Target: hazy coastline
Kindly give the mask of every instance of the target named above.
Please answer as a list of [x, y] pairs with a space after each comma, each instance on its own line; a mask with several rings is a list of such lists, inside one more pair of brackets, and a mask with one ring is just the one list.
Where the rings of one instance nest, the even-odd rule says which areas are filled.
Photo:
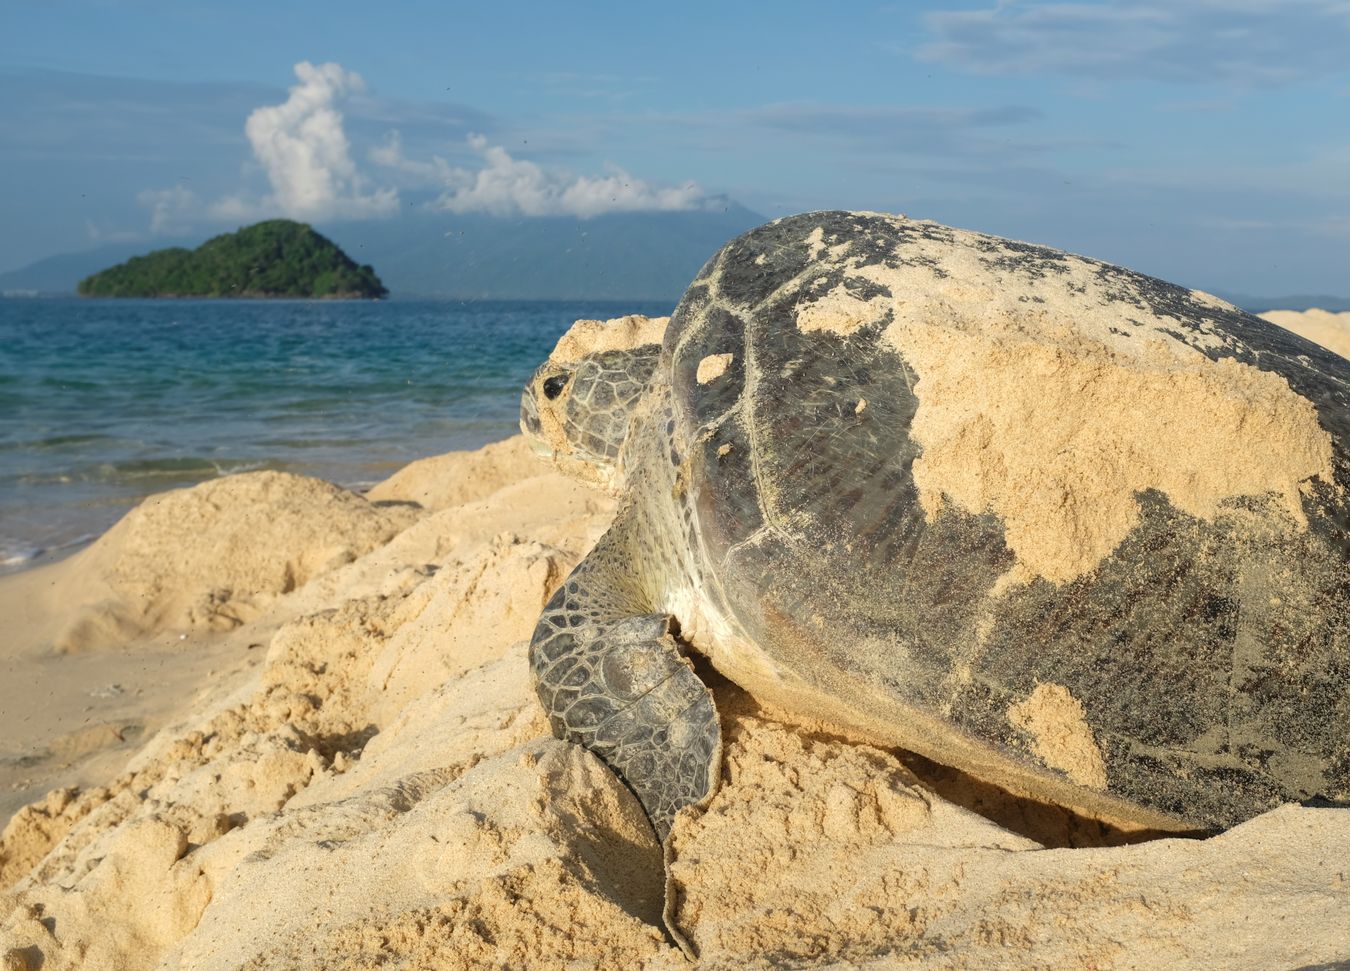
[[[238, 472], [268, 469], [315, 476], [363, 490], [416, 458], [452, 449], [472, 448], [511, 434], [516, 425], [518, 390], [541, 354], [576, 317], [607, 316], [632, 306], [596, 301], [396, 301], [348, 304], [315, 301], [83, 300], [67, 299], [0, 303], [0, 408], [16, 418], [0, 429], [0, 575], [78, 547], [102, 532], [147, 495]], [[667, 304], [636, 304], [638, 310], [668, 312]]]

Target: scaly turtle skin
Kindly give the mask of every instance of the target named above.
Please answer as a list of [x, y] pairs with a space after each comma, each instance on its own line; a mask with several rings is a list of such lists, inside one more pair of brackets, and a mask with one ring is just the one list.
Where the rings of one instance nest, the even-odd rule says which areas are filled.
[[[919, 753], [999, 785], [1101, 816], [1172, 829], [1225, 828], [1288, 800], [1350, 799], [1350, 457], [1350, 367], [1333, 353], [1208, 296], [1116, 267], [1038, 247], [897, 217], [855, 213], [813, 213], [778, 220], [730, 242], [698, 274], [671, 319], [661, 344], [609, 349], [579, 361], [545, 363], [524, 391], [521, 426], [565, 464], [584, 464], [624, 497], [614, 525], [547, 604], [531, 642], [531, 670], [555, 733], [595, 750], [637, 794], [663, 840], [680, 809], [706, 802], [717, 783], [721, 744], [715, 704], [684, 654], [691, 645], [734, 681], [777, 705]], [[925, 451], [914, 433], [926, 376], [887, 334], [908, 305], [985, 298], [1013, 306], [1024, 331], [1095, 321], [1103, 340], [1161, 342], [1200, 369], [1246, 367], [1279, 375], [1310, 416], [1329, 463], [1279, 503], [1270, 495], [1228, 495], [1211, 516], [1188, 512], [1158, 487], [1127, 494], [1132, 526], [1089, 570], [1052, 578], [1021, 570], [1008, 522], [993, 510], [925, 498], [914, 472]], [[841, 325], [819, 326], [810, 315], [829, 296], [855, 313]], [[1033, 441], [1050, 416], [1031, 411], [1023, 432]], [[1147, 412], [1157, 402], [1120, 400], [1121, 411]]]

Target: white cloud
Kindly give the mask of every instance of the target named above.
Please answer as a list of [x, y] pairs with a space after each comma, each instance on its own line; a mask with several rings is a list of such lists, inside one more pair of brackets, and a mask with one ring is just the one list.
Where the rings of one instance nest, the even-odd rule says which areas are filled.
[[618, 211], [689, 210], [709, 206], [708, 196], [692, 181], [676, 187], [656, 187], [612, 165], [604, 177], [570, 176], [545, 170], [533, 162], [512, 158], [502, 146], [492, 146], [482, 135], [470, 135], [469, 144], [484, 160], [484, 166], [476, 170], [456, 168], [437, 158], [439, 176], [449, 189], [437, 200], [436, 207], [457, 213], [482, 212], [498, 215], [552, 216], [569, 215], [587, 218]]
[[404, 153], [401, 134], [396, 130], [389, 133], [385, 143], [372, 149], [369, 154], [370, 159], [377, 164], [411, 176], [418, 182], [436, 185], [446, 184], [453, 179], [455, 171], [443, 157], [433, 155], [431, 163], [408, 158]]
[[299, 83], [291, 88], [284, 104], [255, 108], [246, 122], [245, 131], [257, 160], [263, 167], [271, 185], [274, 208], [288, 216], [305, 219], [360, 218], [388, 215], [398, 208], [397, 191], [390, 189], [370, 189], [352, 161], [338, 105], [347, 95], [365, 88], [361, 77], [333, 62], [316, 66], [304, 60], [294, 66]]
[[138, 202], [151, 210], [150, 230], [155, 234], [177, 235], [189, 231], [192, 224], [202, 215], [202, 207], [194, 192], [182, 186], [177, 186], [167, 189], [142, 191], [138, 196]]
[[100, 224], [92, 219], [86, 218], [85, 222], [86, 236], [90, 241], [105, 243], [132, 241], [142, 239], [144, 234], [133, 230], [121, 229], [104, 223]]
[[986, 75], [1056, 73], [1102, 78], [1233, 84], [1240, 86], [1279, 84], [1350, 71], [1350, 5], [1343, 0], [1108, 0], [1086, 3], [1003, 0], [989, 9], [933, 12], [924, 18], [935, 39], [920, 50], [920, 56]]
[[432, 186], [442, 191], [433, 207], [458, 213], [479, 212], [502, 215], [594, 217], [608, 212], [700, 209], [713, 203], [695, 183], [662, 187], [637, 178], [615, 165], [599, 176], [573, 176], [514, 158], [481, 135], [468, 135], [468, 146], [482, 161], [481, 167], [460, 167], [438, 155], [423, 160], [406, 156], [399, 130], [389, 130], [386, 140], [364, 154], [381, 172], [379, 187], [355, 164], [341, 109], [349, 102], [358, 109], [369, 100], [357, 97], [364, 89], [363, 78], [335, 63], [316, 65], [303, 60], [294, 67], [297, 80], [282, 103], [253, 108], [244, 127], [254, 160], [270, 186], [270, 192], [240, 191], [212, 198], [198, 196], [183, 187], [143, 191], [138, 199], [150, 212], [152, 233], [181, 235], [201, 223], [240, 223], [278, 216], [314, 221], [392, 217], [399, 209], [399, 186]]
[[373, 188], [352, 160], [339, 106], [349, 96], [364, 89], [362, 78], [333, 62], [316, 66], [304, 60], [293, 67], [298, 80], [283, 103], [253, 109], [244, 126], [254, 157], [267, 177], [272, 192], [260, 196], [241, 192], [206, 203], [184, 187], [141, 192], [139, 202], [151, 210], [151, 231], [158, 234], [181, 234], [200, 221], [243, 222], [278, 216], [307, 220], [360, 219], [388, 216], [398, 211], [398, 192], [392, 188]]

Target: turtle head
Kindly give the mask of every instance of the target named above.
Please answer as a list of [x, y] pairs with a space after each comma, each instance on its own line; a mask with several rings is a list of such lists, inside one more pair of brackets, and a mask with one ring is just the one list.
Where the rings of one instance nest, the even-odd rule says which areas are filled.
[[561, 339], [552, 356], [537, 369], [522, 393], [520, 426], [536, 452], [550, 457], [561, 470], [617, 493], [622, 487], [619, 458], [634, 412], [650, 382], [660, 358], [660, 341], [666, 322], [664, 318], [627, 317], [612, 321], [579, 321]]

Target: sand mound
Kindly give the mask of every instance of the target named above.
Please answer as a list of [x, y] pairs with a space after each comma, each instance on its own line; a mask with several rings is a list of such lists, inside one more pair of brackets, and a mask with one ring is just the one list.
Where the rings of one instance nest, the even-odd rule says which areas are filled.
[[1316, 308], [1305, 311], [1273, 310], [1259, 315], [1265, 319], [1325, 347], [1342, 357], [1350, 359], [1350, 311], [1331, 312]]
[[340, 817], [331, 803], [311, 813], [300, 827], [292, 821], [269, 842], [255, 833], [250, 855], [235, 863], [240, 848], [216, 852], [233, 865], [215, 885], [213, 904], [194, 934], [162, 963], [165, 968], [375, 968], [396, 954], [404, 967], [521, 967], [542, 955], [556, 955], [560, 963], [616, 961], [623, 967], [659, 949], [660, 854], [635, 798], [591, 755], [552, 740], [539, 740], [477, 763], [446, 766], [405, 782], [392, 792], [370, 793], [343, 803]]
[[378, 507], [362, 497], [316, 479], [269, 471], [235, 475], [148, 498], [67, 565], [64, 584], [85, 606], [57, 637], [57, 649], [73, 650], [126, 641], [159, 630], [229, 630], [256, 617], [275, 598], [304, 586], [313, 578], [351, 562], [391, 539], [417, 517], [411, 506]]
[[[310, 611], [278, 628], [260, 665], [236, 689], [216, 692], [188, 719], [155, 735], [121, 776], [96, 789], [59, 791], [17, 814], [0, 836], [0, 954], [12, 967], [278, 971], [602, 966], [672, 969], [690, 966], [659, 928], [662, 894], [659, 849], [632, 795], [591, 754], [552, 740], [529, 683], [524, 641], [545, 598], [603, 527], [608, 504], [555, 476], [536, 476], [425, 517], [391, 542], [317, 578], [284, 603]], [[1173, 840], [1116, 849], [1048, 850], [946, 800], [923, 786], [892, 753], [783, 724], [731, 686], [720, 686], [728, 746], [723, 786], [705, 813], [683, 816], [675, 826], [672, 913], [708, 968], [861, 966], [1130, 968], [1291, 967], [1345, 960], [1350, 919], [1350, 811], [1286, 807], [1205, 843]], [[506, 473], [486, 459], [485, 477]]]
[[[632, 946], [650, 951], [661, 939], [653, 924], [661, 904], [659, 853], [635, 801], [592, 756], [551, 741], [528, 686], [521, 648], [545, 600], [579, 555], [509, 533], [482, 534], [503, 517], [492, 498], [469, 505], [471, 523], [446, 510], [417, 524], [436, 523], [439, 538], [411, 535], [366, 557], [321, 577], [336, 602], [283, 626], [271, 640], [265, 663], [243, 690], [217, 699], [185, 725], [159, 733], [119, 779], [86, 793], [63, 789], [16, 815], [0, 836], [0, 886], [13, 885], [13, 896], [0, 899], [4, 947], [42, 956], [43, 967], [284, 966], [290, 943], [328, 934], [339, 951], [388, 925], [405, 925], [408, 948], [419, 921], [434, 929], [457, 912], [502, 925], [507, 900], [533, 892], [541, 913], [555, 916], [578, 900], [605, 913], [591, 947], [615, 947], [619, 922], [630, 924]], [[477, 821], [486, 809], [485, 839], [523, 848], [494, 865], [451, 844], [444, 852], [464, 861], [405, 902], [391, 900], [386, 889], [420, 884], [436, 869], [425, 853], [446, 835], [446, 813], [463, 815], [465, 839], [478, 846]], [[549, 509], [543, 534], [593, 539], [605, 521], [569, 482], [547, 475], [528, 483]], [[358, 908], [334, 920], [331, 903], [363, 880], [367, 891], [349, 897]], [[461, 937], [425, 952], [429, 967], [470, 943]], [[548, 928], [522, 925], [517, 951], [549, 937]], [[506, 931], [478, 949], [510, 962]], [[349, 867], [333, 868], [335, 845], [354, 841]], [[491, 765], [460, 787], [453, 783], [485, 760]], [[309, 862], [334, 878], [322, 891]], [[277, 888], [277, 895], [257, 895], [258, 880]], [[648, 858], [634, 864], [633, 846], [643, 844]], [[264, 919], [276, 932], [262, 936], [254, 919]], [[534, 741], [496, 766], [493, 758]], [[425, 798], [430, 806], [420, 816], [411, 810]]]
[[1350, 812], [1284, 807], [1209, 841], [1163, 840], [1141, 846], [1086, 850], [1046, 850], [926, 791], [896, 759], [882, 751], [804, 733], [753, 715], [737, 714], [726, 720], [729, 742], [724, 785], [702, 817], [683, 817], [674, 828], [676, 919], [708, 968], [920, 965], [926, 968], [1291, 967], [1350, 955], [1350, 939], [1343, 936], [1350, 907], [1344, 872], [1350, 854], [1327, 851], [1350, 838]]
[[416, 461], [370, 489], [366, 495], [370, 501], [412, 501], [429, 510], [439, 510], [485, 498], [508, 484], [543, 473], [545, 468], [533, 453], [524, 435], [517, 435], [475, 451], [453, 452]]

